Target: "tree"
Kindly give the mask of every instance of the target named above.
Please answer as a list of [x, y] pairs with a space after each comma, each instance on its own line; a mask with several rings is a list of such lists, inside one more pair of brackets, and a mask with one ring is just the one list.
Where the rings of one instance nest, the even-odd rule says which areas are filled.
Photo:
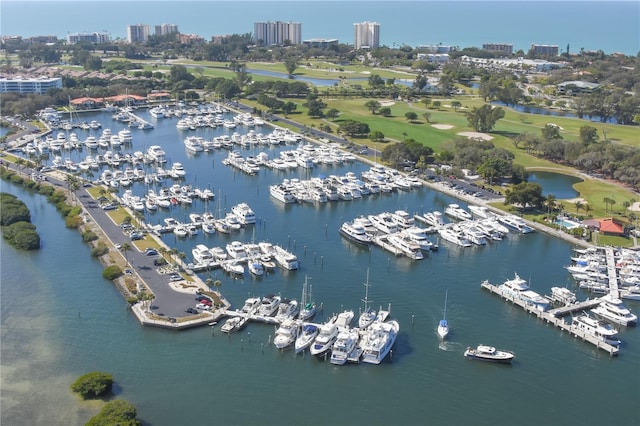
[[121, 244], [121, 248], [120, 249], [124, 255], [127, 266], [129, 265], [128, 261], [128, 257], [127, 254], [132, 248], [131, 244], [127, 243], [129, 242], [125, 242]]
[[505, 204], [518, 204], [524, 211], [530, 206], [538, 207], [542, 206], [544, 198], [542, 195], [542, 187], [537, 183], [523, 182], [514, 186], [512, 190], [508, 191], [505, 197]]
[[429, 123], [430, 123], [431, 113], [427, 111], [422, 114], [422, 115], [426, 122]]
[[497, 177], [501, 177], [506, 175], [510, 172], [511, 168], [511, 162], [500, 158], [489, 158], [480, 165], [477, 170], [480, 175], [486, 180], [488, 180], [489, 184], [493, 184], [493, 179]]
[[546, 205], [548, 213], [549, 214], [556, 209], [556, 200], [557, 200], [556, 196], [552, 194], [548, 194], [545, 198], [544, 204]]
[[574, 203], [574, 205], [576, 209], [576, 214], [579, 214], [579, 210], [584, 207], [584, 203], [582, 201], [578, 200], [577, 199]]
[[369, 139], [375, 141], [380, 141], [384, 140], [385, 136], [384, 135], [381, 131], [371, 131], [373, 132], [369, 133]]
[[373, 74], [369, 76], [368, 81], [369, 85], [373, 88], [377, 88], [384, 87], [385, 83], [385, 81], [377, 74]]
[[598, 134], [598, 130], [594, 127], [586, 125], [580, 127], [579, 132], [579, 137], [584, 145], [589, 145], [597, 142], [599, 137]]
[[289, 102], [284, 103], [281, 108], [285, 115], [289, 115], [290, 114], [297, 109], [297, 104], [293, 103], [295, 102], [287, 101]]
[[606, 197], [602, 199], [605, 204], [605, 214], [608, 210], [609, 203], [610, 204], [611, 204], [615, 201], [612, 198]]
[[435, 100], [437, 101], [433, 101], [433, 106], [438, 110], [440, 109], [441, 105], [441, 101]]
[[293, 78], [294, 73], [298, 66], [298, 62], [296, 58], [290, 57], [286, 59], [285, 60], [284, 64], [288, 74], [289, 78]]
[[410, 111], [405, 113], [405, 117], [409, 122], [413, 122], [414, 121], [418, 118], [417, 113], [413, 112], [414, 111]]
[[548, 141], [551, 140], [558, 140], [563, 138], [560, 134], [560, 130], [559, 126], [550, 123], [545, 125], [545, 127], [541, 129], [542, 135], [544, 139]]
[[455, 113], [456, 112], [458, 111], [456, 110], [462, 106], [461, 102], [454, 100], [455, 101], [451, 101], [451, 105], [453, 108]]
[[113, 375], [97, 371], [88, 373], [79, 377], [71, 386], [72, 391], [80, 394], [83, 399], [94, 398], [105, 395], [111, 392], [113, 383]]
[[500, 107], [495, 107], [490, 104], [486, 104], [480, 107], [475, 107], [466, 113], [469, 125], [476, 131], [481, 132], [490, 132], [493, 128], [499, 119], [503, 118], [505, 114], [504, 110]]
[[378, 111], [379, 115], [381, 115], [384, 117], [390, 117], [391, 115], [391, 108], [387, 106], [388, 107], [381, 107]]
[[365, 107], [366, 107], [371, 110], [372, 114], [375, 114], [377, 110], [381, 107], [381, 103], [378, 101], [374, 100], [370, 100], [365, 103]]
[[338, 110], [334, 108], [330, 108], [326, 113], [326, 117], [332, 120], [335, 120], [340, 114], [339, 110]]

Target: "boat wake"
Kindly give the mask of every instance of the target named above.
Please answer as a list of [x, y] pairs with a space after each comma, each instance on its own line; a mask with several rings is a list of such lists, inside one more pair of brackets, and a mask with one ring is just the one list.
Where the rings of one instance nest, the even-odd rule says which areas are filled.
[[459, 343], [447, 341], [440, 341], [438, 347], [440, 350], [445, 351], [459, 351], [462, 349], [462, 345]]

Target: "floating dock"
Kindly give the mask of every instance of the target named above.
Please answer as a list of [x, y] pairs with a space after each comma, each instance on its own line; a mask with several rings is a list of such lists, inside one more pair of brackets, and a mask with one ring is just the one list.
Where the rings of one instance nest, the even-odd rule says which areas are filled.
[[600, 299], [593, 299], [564, 307], [547, 311], [543, 311], [530, 304], [528, 304], [522, 300], [514, 298], [507, 293], [503, 293], [498, 287], [483, 280], [480, 287], [505, 299], [522, 308], [527, 312], [533, 314], [547, 322], [552, 324], [561, 329], [566, 331], [571, 334], [607, 352], [612, 356], [618, 355], [619, 348], [604, 342], [591, 334], [578, 330], [570, 324], [564, 321], [563, 316], [575, 311], [580, 311], [594, 307], [600, 303]]

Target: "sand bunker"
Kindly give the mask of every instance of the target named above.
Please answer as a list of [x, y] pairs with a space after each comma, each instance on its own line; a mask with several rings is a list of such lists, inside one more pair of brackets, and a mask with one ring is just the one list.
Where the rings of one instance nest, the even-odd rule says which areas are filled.
[[382, 107], [386, 107], [391, 106], [395, 104], [395, 102], [391, 100], [381, 100], [379, 102]]
[[453, 128], [454, 127], [453, 125], [445, 124], [432, 124], [431, 126], [438, 129], [443, 130], [448, 130]]
[[475, 132], [461, 132], [457, 135], [464, 136], [470, 138], [488, 140], [486, 141], [493, 139], [493, 137], [489, 135], [483, 133]]

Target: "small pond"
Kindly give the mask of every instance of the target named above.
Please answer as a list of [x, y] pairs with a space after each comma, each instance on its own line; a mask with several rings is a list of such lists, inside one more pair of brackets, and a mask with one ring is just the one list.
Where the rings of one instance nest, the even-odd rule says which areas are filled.
[[558, 199], [571, 199], [579, 196], [579, 193], [571, 186], [583, 180], [574, 176], [544, 171], [529, 172], [528, 181], [537, 183], [541, 185], [543, 190], [543, 195], [553, 194]]

